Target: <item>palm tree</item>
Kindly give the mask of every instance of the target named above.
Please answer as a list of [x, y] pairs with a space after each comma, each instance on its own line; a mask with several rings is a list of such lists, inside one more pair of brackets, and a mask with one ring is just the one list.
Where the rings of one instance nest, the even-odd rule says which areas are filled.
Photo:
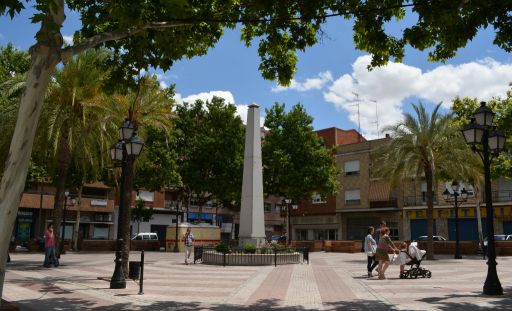
[[109, 53], [103, 50], [90, 50], [76, 57], [60, 70], [55, 73], [52, 86], [49, 90], [45, 103], [41, 124], [44, 134], [44, 141], [49, 152], [49, 156], [55, 168], [55, 176], [54, 181], [56, 189], [53, 217], [56, 233], [58, 238], [63, 214], [64, 194], [69, 169], [73, 159], [77, 162], [84, 161], [90, 162], [89, 168], [98, 168], [102, 162], [100, 149], [105, 139], [105, 134], [99, 120], [103, 119], [105, 108], [95, 99], [101, 96], [104, 84], [110, 74], [102, 65]]
[[451, 115], [441, 115], [439, 109], [442, 104], [438, 104], [429, 116], [425, 108], [422, 103], [418, 105], [412, 105], [416, 115], [414, 116], [408, 113], [404, 113], [404, 120], [393, 126], [388, 127], [383, 130], [389, 132], [392, 138], [389, 142], [376, 150], [374, 164], [375, 174], [388, 180], [393, 188], [404, 179], [424, 179], [426, 183], [428, 236], [427, 255], [429, 259], [434, 259], [433, 237], [433, 215], [434, 193], [434, 183], [442, 179], [446, 180], [456, 178], [467, 172], [468, 168], [463, 159], [471, 153], [465, 144], [458, 128], [451, 125]]
[[[138, 82], [138, 86], [136, 90], [129, 90], [126, 95], [118, 93], [101, 98], [100, 100], [106, 103], [107, 112], [103, 121], [103, 127], [109, 132], [117, 135], [118, 128], [124, 119], [128, 117], [137, 129], [137, 133], [143, 140], [146, 136], [146, 129], [151, 128], [163, 129], [164, 133], [169, 133], [171, 126], [172, 108], [174, 103], [173, 96], [174, 94], [172, 88], [162, 90], [156, 76], [147, 76], [140, 77]], [[129, 158], [126, 162], [125, 173], [124, 198], [124, 202], [131, 202], [131, 195], [133, 190], [134, 160]], [[118, 225], [123, 226], [123, 241], [130, 241], [131, 210], [129, 206], [125, 206], [124, 215], [124, 222]], [[130, 243], [123, 243], [123, 270], [126, 275], [128, 272], [128, 266]], [[115, 141], [111, 139], [111, 144]]]

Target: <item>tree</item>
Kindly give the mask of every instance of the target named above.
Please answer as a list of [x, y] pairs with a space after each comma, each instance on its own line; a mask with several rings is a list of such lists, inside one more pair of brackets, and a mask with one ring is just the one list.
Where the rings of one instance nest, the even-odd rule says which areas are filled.
[[[507, 91], [507, 97], [503, 99], [499, 98], [494, 98], [488, 102], [488, 107], [493, 110], [496, 114], [494, 118], [494, 123], [503, 133], [506, 136], [507, 150], [511, 150], [512, 144], [512, 91]], [[455, 115], [455, 120], [454, 125], [462, 129], [464, 125], [469, 123], [472, 115], [479, 106], [479, 102], [476, 98], [472, 99], [468, 98], [456, 98], [453, 102], [452, 109]], [[499, 156], [492, 159], [491, 172], [493, 177], [504, 176], [502, 177], [512, 178], [512, 159], [510, 153], [500, 153]]]
[[202, 205], [208, 201], [216, 199], [217, 203], [236, 210], [241, 196], [241, 187], [243, 171], [244, 136], [245, 131], [240, 117], [236, 115], [236, 107], [232, 104], [226, 104], [222, 98], [215, 97], [210, 101], [204, 102], [198, 99], [194, 104], [184, 103], [176, 107], [176, 120], [177, 141], [175, 149], [178, 153], [178, 161], [179, 171], [184, 187], [180, 189], [186, 192], [185, 196], [194, 197], [199, 204], [199, 220], [201, 220], [202, 210]]
[[286, 113], [284, 104], [280, 105], [276, 103], [272, 108], [266, 110], [265, 126], [268, 130], [262, 145], [262, 152], [264, 183], [264, 191], [266, 195], [276, 195], [297, 200], [310, 199], [315, 192], [323, 196], [335, 195], [340, 187], [337, 178], [340, 172], [336, 167], [333, 151], [325, 148], [322, 140], [313, 130], [313, 118], [309, 116], [300, 104], [294, 105], [290, 111]]
[[140, 222], [146, 222], [150, 221], [154, 213], [153, 208], [146, 208], [144, 205], [144, 201], [141, 199], [139, 199], [136, 204], [134, 208], [132, 208], [131, 213], [131, 220], [135, 222], [137, 222], [137, 235], [140, 231]]
[[0, 132], [2, 135], [0, 138], [0, 177], [2, 174], [5, 162], [8, 153], [10, 140], [12, 136], [14, 127], [16, 120], [16, 116], [19, 106], [19, 97], [21, 93], [20, 86], [24, 86], [24, 81], [30, 65], [30, 58], [28, 53], [15, 48], [9, 43], [5, 48], [0, 46]]
[[[444, 61], [455, 56], [458, 49], [462, 48], [477, 35], [478, 31], [492, 26], [495, 34], [494, 44], [508, 52], [512, 52], [512, 32], [510, 28], [509, 13], [512, 8], [512, 3], [508, 1], [466, 1], [440, 0], [436, 1], [392, 0], [367, 0], [350, 2], [349, 9], [353, 14], [355, 20], [354, 29], [354, 41], [357, 48], [369, 52], [372, 56], [372, 66], [380, 66], [385, 64], [392, 58], [399, 62], [403, 59], [407, 45], [421, 51], [428, 50], [429, 59], [433, 61]], [[399, 34], [389, 31], [389, 23], [395, 20], [400, 21], [408, 14], [416, 18], [416, 22], [403, 28]]]
[[418, 105], [412, 105], [416, 114], [404, 113], [404, 120], [392, 126], [385, 128], [384, 131], [389, 131], [392, 139], [387, 143], [379, 147], [375, 152], [374, 169], [375, 176], [387, 179], [393, 188], [403, 180], [418, 179], [425, 179], [426, 185], [428, 237], [427, 255], [429, 259], [434, 258], [433, 239], [433, 224], [434, 184], [439, 180], [460, 180], [461, 176], [465, 176], [468, 169], [467, 160], [475, 157], [465, 143], [458, 128], [451, 125], [452, 120], [450, 115], [441, 115], [439, 109], [442, 104], [438, 104], [429, 116], [422, 103]]
[[[134, 88], [128, 88], [125, 93], [104, 94], [101, 101], [106, 103], [108, 112], [103, 125], [110, 133], [117, 133], [119, 127], [124, 119], [127, 118], [134, 124], [138, 134], [144, 139], [149, 138], [153, 147], [156, 147], [152, 137], [147, 134], [154, 130], [161, 131], [161, 134], [167, 134], [171, 126], [172, 108], [174, 103], [173, 98], [174, 93], [172, 88], [161, 89], [159, 84], [155, 76], [146, 75], [140, 78]], [[131, 211], [130, 204], [134, 187], [134, 175], [135, 163], [133, 158], [129, 157], [126, 161], [125, 170], [125, 185], [118, 185], [124, 189], [124, 202], [127, 202], [124, 212], [124, 222], [118, 225], [123, 226], [123, 241], [129, 241], [131, 237], [130, 234], [131, 220], [130, 211]], [[123, 270], [127, 278], [130, 246], [130, 243], [123, 243]], [[159, 180], [153, 179], [149, 180], [145, 178], [154, 186], [161, 181], [163, 187], [170, 180]], [[166, 172], [166, 178], [176, 178], [175, 174], [171, 172]], [[166, 169], [172, 168], [172, 163], [166, 163]], [[153, 155], [147, 155], [143, 157], [151, 159]], [[148, 166], [142, 168], [147, 172]], [[116, 142], [112, 139], [111, 143]]]
[[76, 57], [54, 75], [54, 83], [51, 88], [46, 99], [47, 104], [41, 125], [45, 134], [42, 138], [45, 142], [41, 145], [51, 151], [48, 159], [53, 165], [53, 178], [56, 189], [53, 213], [53, 222], [55, 226], [57, 250], [58, 248], [63, 212], [63, 207], [65, 198], [64, 194], [67, 183], [68, 172], [73, 158], [77, 157], [82, 161], [91, 161], [90, 167], [98, 166], [101, 162], [101, 145], [105, 143], [105, 133], [100, 123], [107, 111], [102, 103], [97, 100], [102, 94], [104, 83], [109, 78], [109, 72], [102, 66], [107, 54], [105, 50], [90, 50]]

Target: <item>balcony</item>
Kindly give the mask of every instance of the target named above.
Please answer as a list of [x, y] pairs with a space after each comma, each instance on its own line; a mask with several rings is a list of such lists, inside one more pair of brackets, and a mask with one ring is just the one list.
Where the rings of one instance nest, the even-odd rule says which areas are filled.
[[396, 198], [394, 199], [384, 200], [374, 201], [370, 201], [370, 208], [395, 208], [399, 205], [397, 205], [397, 200]]
[[[81, 199], [81, 203], [80, 210], [83, 211], [108, 212], [112, 212], [114, 207], [114, 201], [105, 197], [101, 197], [83, 196]], [[20, 203], [20, 207], [27, 208], [34, 208], [53, 209], [55, 199], [53, 194], [43, 194], [42, 206], [41, 203], [41, 195], [33, 193], [23, 193]], [[67, 206], [67, 210], [77, 210], [77, 207], [72, 205], [69, 199]]]
[[492, 198], [493, 202], [511, 202], [512, 200], [512, 190], [502, 190], [500, 191], [492, 191]]
[[[404, 200], [403, 205], [404, 207], [413, 206], [426, 206], [427, 204], [427, 200], [425, 196], [404, 196], [403, 199]], [[439, 204], [438, 203], [438, 200], [436, 195], [434, 195], [434, 200], [433, 198], [434, 204], [435, 205]]]

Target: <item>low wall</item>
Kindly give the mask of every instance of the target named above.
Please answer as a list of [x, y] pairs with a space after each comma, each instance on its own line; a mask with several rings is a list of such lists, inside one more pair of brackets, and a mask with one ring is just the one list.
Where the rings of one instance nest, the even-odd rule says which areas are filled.
[[[332, 252], [357, 253], [361, 251], [362, 245], [362, 241], [341, 241], [329, 240], [321, 241], [317, 240], [313, 241], [291, 241], [291, 247], [306, 247], [311, 252], [323, 251]], [[455, 254], [455, 241], [434, 241], [434, 252], [437, 254]], [[479, 249], [478, 241], [460, 241], [460, 253], [464, 255], [474, 255], [478, 253], [478, 247]], [[512, 241], [496, 241], [496, 252], [497, 256], [512, 256]], [[418, 248], [427, 250], [427, 241], [418, 241]], [[402, 241], [393, 241], [393, 242], [397, 248]]]
[[[80, 240], [78, 246], [79, 250], [86, 251], [116, 251], [116, 240]], [[130, 251], [139, 251], [143, 250], [148, 251], [158, 251], [160, 248], [160, 242], [157, 240], [130, 240]]]
[[[456, 241], [434, 241], [434, 254], [455, 254]], [[461, 254], [466, 255], [473, 255], [477, 254], [478, 250], [478, 241], [460, 241], [459, 248]], [[417, 246], [421, 249], [427, 249], [427, 241], [419, 241]]]

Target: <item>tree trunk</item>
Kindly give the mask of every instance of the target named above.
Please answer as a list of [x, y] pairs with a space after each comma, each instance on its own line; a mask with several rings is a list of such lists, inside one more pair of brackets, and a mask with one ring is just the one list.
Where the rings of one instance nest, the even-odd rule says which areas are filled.
[[80, 217], [81, 201], [83, 185], [79, 187], [78, 192], [76, 211], [76, 216], [72, 242], [73, 246], [73, 248], [76, 252], [78, 249], [78, 242], [79, 236], [78, 238], [79, 233]]
[[[24, 188], [35, 135], [43, 103], [43, 99], [52, 73], [60, 60], [59, 51], [62, 41], [61, 33], [49, 30], [48, 25], [42, 24], [40, 32], [48, 36], [49, 40], [45, 42], [39, 42], [30, 48], [31, 60], [31, 66], [27, 77], [26, 88], [22, 95], [16, 123], [4, 169], [3, 175], [0, 184], [0, 297], [2, 296], [8, 248], [22, 193]], [[63, 0], [58, 0], [51, 6], [53, 14], [49, 14], [48, 19], [53, 21], [56, 25], [60, 26], [64, 20], [64, 5]]]
[[[125, 275], [125, 278], [128, 278], [128, 266], [130, 249], [131, 229], [130, 231], [131, 223], [131, 203], [133, 187], [134, 167], [133, 158], [129, 158], [126, 162], [125, 173], [124, 198], [124, 202], [123, 219], [121, 224], [119, 224], [123, 226], [123, 240], [124, 240], [122, 253], [123, 267], [123, 271]], [[123, 187], [123, 185], [120, 186]]]
[[56, 192], [52, 220], [53, 220], [55, 236], [55, 245], [56, 253], [60, 256], [60, 243], [65, 241], [60, 241], [61, 236], [62, 234], [60, 229], [65, 230], [65, 224], [63, 221], [63, 208], [65, 199], [65, 192], [67, 175], [71, 161], [71, 152], [69, 142], [69, 136], [70, 132], [64, 123], [65, 129], [62, 130], [62, 135], [59, 141], [58, 160], [59, 165], [58, 170], [58, 174], [56, 184]]
[[433, 208], [434, 204], [433, 185], [433, 172], [429, 166], [425, 168], [425, 174], [427, 187], [426, 192], [427, 190], [427, 231], [428, 235], [427, 248], [427, 259], [431, 260], [434, 259], [433, 231]]

